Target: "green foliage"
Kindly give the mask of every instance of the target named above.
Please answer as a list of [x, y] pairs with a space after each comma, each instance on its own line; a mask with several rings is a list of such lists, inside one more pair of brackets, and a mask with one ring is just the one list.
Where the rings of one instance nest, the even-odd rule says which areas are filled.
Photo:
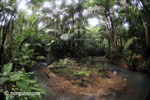
[[[133, 66], [136, 58], [136, 55], [140, 53], [147, 59], [150, 56], [149, 51], [150, 46], [149, 43], [150, 38], [149, 33], [149, 13], [145, 14], [146, 10], [144, 6], [137, 0], [127, 0], [122, 6], [121, 1], [109, 0], [86, 0], [86, 2], [80, 1], [76, 4], [74, 0], [69, 1], [74, 1], [72, 4], [68, 5], [65, 0], [64, 0], [62, 4], [58, 7], [55, 0], [46, 1], [51, 3], [50, 7], [42, 7], [45, 0], [31, 0], [27, 2], [28, 9], [32, 10], [33, 14], [28, 15], [26, 11], [19, 10], [15, 13], [13, 22], [11, 21], [12, 27], [6, 27], [9, 21], [9, 17], [13, 11], [16, 5], [17, 0], [3, 0], [0, 4], [1, 9], [0, 18], [2, 23], [0, 25], [0, 46], [2, 45], [2, 41], [4, 36], [4, 32], [8, 33], [6, 39], [4, 47], [4, 51], [2, 57], [2, 64], [3, 66], [0, 80], [0, 84], [3, 85], [6, 83], [6, 87], [10, 83], [11, 87], [18, 90], [27, 91], [38, 90], [37, 87], [33, 88], [30, 86], [36, 83], [35, 80], [30, 79], [31, 73], [25, 72], [21, 68], [30, 70], [35, 63], [36, 58], [41, 57], [45, 59], [44, 56], [49, 55], [51, 56], [48, 58], [79, 57], [77, 58], [92, 56], [96, 56], [103, 55], [107, 53], [110, 54], [112, 41], [110, 41], [110, 35], [113, 29], [116, 34], [113, 34], [117, 49], [119, 49], [117, 53], [125, 55], [127, 59], [130, 66]], [[67, 59], [62, 59], [57, 62], [55, 62], [48, 67], [60, 67], [65, 68], [76, 65], [77, 63], [74, 59], [66, 58]], [[93, 17], [99, 18], [101, 22], [97, 27], [91, 27], [88, 23], [88, 19]], [[91, 73], [87, 70], [83, 70], [80, 67], [81, 71], [74, 72], [76, 75], [89, 77]], [[143, 67], [149, 67], [149, 63], [146, 59], [146, 61], [141, 61]], [[88, 62], [92, 59], [81, 59], [81, 62]], [[43, 23], [42, 28], [38, 27], [40, 23]], [[61, 70], [54, 69], [55, 72], [60, 72]], [[28, 40], [24, 42], [25, 38], [29, 38]], [[7, 98], [12, 98], [12, 96], [7, 96]], [[84, 11], [87, 12], [84, 16]], [[143, 3], [147, 6], [146, 2]], [[141, 6], [139, 8], [139, 2]], [[13, 68], [12, 65], [16, 65]], [[8, 90], [10, 89], [8, 86]]]
[[85, 67], [84, 68], [77, 70], [79, 71], [74, 72], [74, 76], [86, 77], [90, 77], [91, 73], [88, 69], [89, 68]]
[[130, 67], [133, 66], [133, 63], [136, 56], [137, 55], [130, 50], [126, 50], [122, 53], [126, 56], [128, 63], [128, 64]]
[[1, 77], [0, 80], [0, 85], [4, 84], [5, 82], [9, 80], [9, 78], [3, 77]]
[[147, 69], [150, 67], [150, 62], [148, 61], [142, 61], [142, 65], [141, 63], [142, 67], [142, 68]]
[[18, 93], [18, 95], [14, 95], [10, 94], [6, 95], [7, 100], [17, 99], [18, 100], [25, 100], [25, 98], [34, 100], [36, 97], [36, 100], [41, 100], [41, 94], [44, 94], [45, 92], [46, 91], [40, 88], [41, 84], [39, 84], [39, 83], [35, 78], [31, 78], [31, 76], [35, 76], [35, 72], [25, 72], [25, 70], [23, 69], [20, 71], [15, 71], [11, 72], [12, 67], [12, 63], [9, 63], [7, 64], [3, 67], [3, 73], [0, 73], [1, 78], [0, 79], [1, 90], [5, 87], [5, 91], [9, 91], [10, 93], [13, 92], [27, 92], [31, 93], [32, 92], [37, 92], [41, 93], [38, 95], [34, 95], [28, 96], [28, 95], [20, 97]]
[[9, 63], [3, 66], [5, 67], [2, 68], [2, 72], [5, 74], [7, 74], [11, 72], [12, 68], [12, 63]]
[[133, 38], [127, 40], [127, 41], [124, 47], [125, 50], [129, 48], [129, 46], [133, 44], [134, 42], [135, 41], [139, 39], [137, 37], [133, 37]]
[[90, 62], [91, 61], [91, 57], [90, 56], [88, 57], [82, 58], [81, 57], [80, 62], [84, 62], [82, 63], [86, 62]]
[[77, 76], [90, 77], [90, 72], [88, 71], [83, 70], [81, 71], [74, 72], [74, 75]]
[[[92, 0], [91, 3], [92, 5], [96, 5], [104, 7], [107, 9], [108, 9], [114, 6], [114, 0]], [[90, 0], [89, 1], [90, 3]]]
[[55, 62], [48, 66], [48, 68], [54, 68], [57, 67], [55, 68], [59, 67], [63, 67], [61, 68], [66, 67], [67, 67], [75, 65], [77, 63], [74, 59], [68, 58], [64, 58], [66, 59], [61, 59], [57, 62]]
[[132, 55], [133, 52], [130, 50], [126, 50], [122, 53], [127, 56]]
[[73, 59], [69, 58], [64, 58], [66, 59], [61, 60], [63, 59], [59, 60], [59, 63], [62, 65], [75, 65], [76, 63], [77, 62]]
[[33, 59], [34, 49], [29, 49], [29, 48], [26, 43], [25, 45], [22, 49], [21, 52], [15, 51], [14, 56], [15, 54], [15, 59], [19, 64], [21, 66], [25, 68], [26, 68], [30, 69], [35, 63], [36, 62], [31, 59]]

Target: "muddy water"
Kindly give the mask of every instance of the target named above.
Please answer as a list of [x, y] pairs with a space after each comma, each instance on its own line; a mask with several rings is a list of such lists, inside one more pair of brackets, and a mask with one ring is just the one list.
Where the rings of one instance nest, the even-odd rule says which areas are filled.
[[123, 96], [122, 94], [122, 99], [119, 100], [150, 100], [146, 97], [148, 97], [150, 90], [150, 77], [147, 75], [146, 74], [134, 71], [131, 71], [115, 65], [109, 63], [103, 62], [97, 62], [101, 64], [105, 67], [105, 68], [116, 71], [119, 74], [125, 78], [125, 80], [127, 80], [129, 87], [127, 91]]
[[49, 95], [45, 95], [44, 94], [43, 99], [48, 100], [148, 100], [147, 98], [148, 94], [150, 91], [150, 79], [147, 75], [143, 74], [144, 73], [130, 71], [115, 65], [105, 62], [96, 61], [95, 63], [100, 64], [101, 64], [106, 68], [110, 70], [112, 70], [116, 73], [122, 75], [120, 76], [124, 77], [124, 80], [127, 81], [129, 86], [126, 91], [121, 91], [118, 93], [115, 92], [106, 96], [85, 96], [69, 94], [62, 92], [64, 91], [60, 92], [53, 90], [49, 83], [47, 82], [51, 80], [46, 76], [46, 74], [42, 72], [42, 69], [46, 67], [47, 66], [46, 63], [39, 63], [32, 69], [37, 72], [38, 78], [41, 83], [42, 83], [44, 89], [45, 88], [47, 90], [47, 94]]

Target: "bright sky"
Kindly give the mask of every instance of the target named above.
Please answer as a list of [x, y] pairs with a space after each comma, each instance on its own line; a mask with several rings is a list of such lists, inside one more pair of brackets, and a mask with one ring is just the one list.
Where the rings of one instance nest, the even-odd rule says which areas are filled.
[[94, 27], [99, 24], [99, 20], [96, 18], [89, 18], [88, 21], [89, 24]]
[[[27, 15], [31, 15], [32, 14], [32, 10], [31, 10], [28, 8], [26, 2], [27, 4], [27, 0], [22, 0], [19, 5], [18, 8], [20, 10], [26, 11], [27, 13]], [[96, 18], [89, 18], [88, 21], [89, 24], [94, 27], [99, 24], [99, 20]], [[49, 2], [45, 2], [43, 5], [43, 7], [53, 7], [51, 5], [53, 4]], [[56, 5], [59, 6], [61, 5], [63, 0], [56, 0]], [[67, 0], [66, 2], [68, 5], [72, 3], [71, 0]], [[84, 13], [85, 16], [87, 13], [87, 11], [82, 12]], [[79, 0], [74, 0], [75, 3], [79, 2], [77, 1]], [[41, 26], [42, 26], [42, 24], [38, 25]], [[55, 10], [56, 10], [56, 9], [55, 8]], [[58, 10], [58, 9], [57, 8], [57, 10]]]
[[31, 15], [32, 14], [32, 10], [31, 10], [28, 8], [26, 3], [28, 2], [26, 0], [22, 0], [19, 5], [18, 8], [20, 10], [26, 11], [27, 13], [27, 15]]
[[125, 29], [128, 29], [129, 27], [129, 23], [124, 23], [123, 25]]
[[53, 6], [49, 6], [53, 4], [49, 2], [44, 2], [43, 7], [48, 8], [52, 7]]

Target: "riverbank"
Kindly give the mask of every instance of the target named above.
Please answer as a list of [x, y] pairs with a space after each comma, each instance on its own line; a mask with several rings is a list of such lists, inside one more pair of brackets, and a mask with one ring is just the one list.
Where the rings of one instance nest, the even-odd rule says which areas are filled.
[[[122, 67], [129, 70], [141, 72], [149, 75], [150, 77], [150, 64], [149, 66], [150, 62], [150, 59], [144, 60], [144, 59], [141, 55], [137, 55], [133, 58], [130, 58], [130, 61], [126, 56], [122, 56], [117, 55], [115, 56], [114, 56], [110, 57], [112, 56], [105, 58], [105, 57], [103, 58], [107, 60], [106, 61], [111, 63]], [[99, 60], [101, 60], [100, 58]]]
[[109, 70], [105, 70], [101, 65], [93, 65], [89, 63], [77, 62], [76, 61], [72, 59], [66, 58], [67, 59], [62, 59], [58, 61], [53, 63], [54, 64], [49, 65], [47, 69], [43, 70], [43, 73], [47, 73], [46, 74], [50, 79], [53, 84], [51, 84], [54, 89], [58, 91], [62, 91], [64, 92], [73, 94], [78, 95], [108, 95], [114, 92], [122, 91], [126, 89], [127, 88], [127, 84], [126, 80], [119, 75], [115, 72]]
[[[47, 65], [44, 63], [38, 63], [34, 68], [34, 69], [37, 73], [38, 77], [40, 81], [43, 85], [43, 89], [44, 87], [47, 91], [47, 93], [48, 95], [42, 97], [46, 98], [46, 100], [146, 100], [147, 97], [149, 93], [149, 88], [150, 80], [148, 76], [142, 73], [128, 70], [123, 68], [119, 66], [116, 66], [107, 62], [96, 60], [98, 61], [93, 61], [95, 62], [91, 65], [97, 64], [101, 64], [101, 66], [105, 67], [105, 70], [110, 70], [113, 72], [117, 72], [118, 75], [120, 75], [126, 79], [128, 83], [128, 87], [127, 89], [123, 91], [113, 92], [112, 94], [108, 95], [99, 96], [93, 95], [82, 95], [82, 96], [78, 94], [75, 95], [75, 94], [68, 93], [59, 89], [54, 89], [54, 87], [52, 87], [56, 84], [52, 81], [51, 82], [52, 77], [49, 76], [48, 73], [50, 74], [49, 69], [47, 71]], [[60, 84], [63, 81], [59, 81]], [[95, 60], [92, 58], [91, 58], [91, 60]], [[59, 67], [58, 68], [59, 70]]]

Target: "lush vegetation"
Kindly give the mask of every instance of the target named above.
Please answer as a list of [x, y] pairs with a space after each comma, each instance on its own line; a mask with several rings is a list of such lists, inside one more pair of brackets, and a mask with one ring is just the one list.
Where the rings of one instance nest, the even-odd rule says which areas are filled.
[[[94, 80], [91, 81], [91, 79], [97, 79], [94, 77], [110, 78], [109, 74], [108, 76], [108, 71], [103, 68], [100, 64], [93, 64], [91, 61], [91, 59], [85, 58], [80, 59], [80, 61], [76, 61], [76, 60], [72, 58], [73, 59], [69, 58], [64, 58], [66, 59], [61, 59], [58, 61], [54, 62], [50, 65], [48, 66], [49, 70], [59, 76], [61, 76], [65, 78], [67, 80], [71, 81], [73, 85], [74, 84], [82, 87], [87, 87], [86, 83], [87, 84], [95, 84], [91, 82], [94, 81], [96, 80]], [[87, 62], [83, 62], [83, 60], [85, 61]]]
[[101, 71], [103, 68], [102, 66], [97, 64], [93, 65], [92, 66], [92, 61], [91, 63], [90, 59], [84, 58], [82, 58], [82, 60], [86, 60], [86, 62], [78, 61], [75, 60], [70, 58], [66, 58], [64, 59], [60, 59], [60, 60], [55, 62], [48, 66], [49, 69], [51, 70], [55, 73], [59, 75], [68, 75], [72, 78], [71, 79], [82, 77], [87, 78], [91, 76], [92, 74], [96, 74], [101, 76], [101, 74], [103, 78], [104, 77], [105, 71], [101, 72]]
[[[78, 59], [83, 57], [96, 56], [105, 56], [112, 60], [117, 56], [121, 57], [127, 60], [127, 65], [133, 69], [150, 70], [150, 34], [150, 7], [149, 9], [150, 4], [149, 0], [31, 0], [27, 1], [17, 0], [1, 0], [0, 3], [0, 90], [1, 94], [4, 94], [4, 91], [37, 92], [44, 93], [43, 89], [39, 89], [40, 85], [37, 81], [35, 77], [30, 77], [36, 73], [29, 72], [32, 68], [33, 65], [37, 63], [41, 59], [45, 59], [42, 61], [52, 62], [59, 59], [69, 57]], [[21, 100], [26, 100], [30, 99], [35, 100], [41, 100], [41, 95], [35, 96], [27, 96], [21, 97], [17, 96], [5, 95], [8, 100], [14, 99]], [[90, 77], [90, 73], [86, 68], [79, 71], [73, 73], [76, 76], [83, 76]], [[92, 18], [97, 19], [94, 23], [98, 22], [98, 24], [94, 26], [89, 24]], [[23, 2], [26, 3], [26, 9], [20, 9], [24, 7], [18, 6]], [[66, 64], [63, 60], [58, 63], [63, 66]], [[77, 61], [71, 61], [70, 64], [75, 64]], [[57, 72], [57, 69], [53, 71]]]

